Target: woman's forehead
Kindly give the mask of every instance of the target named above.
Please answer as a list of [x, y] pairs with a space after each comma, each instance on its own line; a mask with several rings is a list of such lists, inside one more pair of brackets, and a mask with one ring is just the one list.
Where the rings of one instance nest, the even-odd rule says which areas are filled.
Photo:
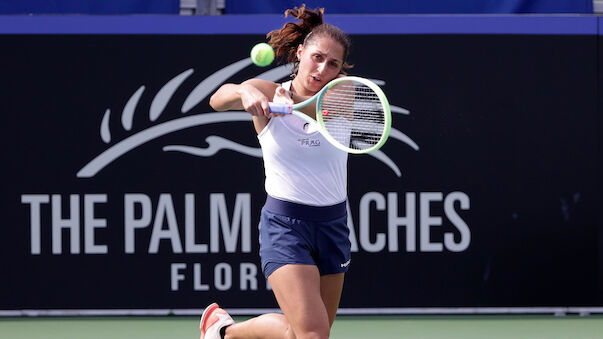
[[344, 48], [340, 43], [333, 39], [329, 37], [316, 37], [304, 46], [309, 51], [317, 51], [323, 54], [329, 55], [328, 57], [337, 59], [341, 61], [343, 57], [344, 53]]

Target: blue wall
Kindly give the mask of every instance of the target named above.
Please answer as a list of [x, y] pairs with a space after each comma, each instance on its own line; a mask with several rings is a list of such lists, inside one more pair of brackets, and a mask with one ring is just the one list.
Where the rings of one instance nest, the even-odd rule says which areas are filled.
[[[268, 0], [260, 1], [237, 0], [225, 0], [225, 14], [255, 14], [276, 13], [281, 14], [285, 10], [306, 3], [309, 8], [324, 7], [329, 14], [348, 14], [352, 13], [363, 14], [418, 14], [487, 13], [593, 13], [593, 8], [592, 0], [457, 0], [453, 1], [443, 0], [418, 0], [376, 1], [350, 0], [345, 1], [335, 0], [316, 0], [298, 1]], [[116, 14], [179, 14], [180, 0], [26, 0], [0, 0], [0, 14]]]
[[118, 0], [116, 1], [96, 0], [0, 0], [0, 14], [98, 14], [102, 15], [119, 14], [178, 14], [180, 10], [180, 0]]
[[250, 1], [246, 0], [226, 0], [226, 14], [275, 13], [280, 13], [289, 8], [296, 6], [303, 2], [310, 8], [321, 7], [326, 8], [326, 12], [331, 14], [336, 13], [342, 14], [347, 13], [360, 13], [381, 14], [385, 13], [410, 14], [440, 14], [463, 13], [593, 13], [593, 5], [592, 0], [452, 0], [413, 0], [379, 1], [349, 0], [345, 1], [333, 0], [284, 1], [279, 0]]

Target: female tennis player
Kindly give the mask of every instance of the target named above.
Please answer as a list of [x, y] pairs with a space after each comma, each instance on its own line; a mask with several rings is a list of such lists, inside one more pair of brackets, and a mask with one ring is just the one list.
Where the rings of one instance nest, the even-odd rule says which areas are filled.
[[328, 338], [340, 300], [345, 274], [350, 263], [350, 245], [347, 223], [347, 153], [337, 149], [301, 119], [292, 115], [283, 116], [269, 113], [268, 101], [294, 104], [317, 93], [325, 84], [343, 74], [349, 66], [346, 61], [350, 43], [349, 37], [337, 27], [323, 23], [324, 9], [310, 10], [303, 6], [285, 11], [285, 15], [291, 15], [299, 20], [294, 23], [287, 23], [281, 29], [270, 32], [267, 36], [278, 58], [294, 65], [293, 80], [280, 84], [258, 79], [251, 79], [239, 84], [224, 84], [210, 98], [210, 105], [218, 111], [243, 109], [250, 113], [262, 148], [266, 178], [265, 186], [268, 196], [262, 211], [259, 227], [262, 269], [270, 284], [283, 314], [265, 314], [240, 323], [234, 323], [233, 319], [215, 303], [206, 308], [201, 319], [201, 339], [240, 338]]

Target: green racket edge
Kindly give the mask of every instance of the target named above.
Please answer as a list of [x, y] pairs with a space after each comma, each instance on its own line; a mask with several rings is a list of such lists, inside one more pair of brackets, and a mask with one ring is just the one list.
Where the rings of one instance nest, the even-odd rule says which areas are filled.
[[[328, 83], [321, 91], [320, 96], [316, 101], [316, 120], [324, 132], [323, 134], [327, 140], [337, 148], [343, 151], [354, 154], [366, 154], [380, 149], [387, 140], [389, 136], [391, 127], [391, 112], [390, 105], [387, 98], [381, 88], [373, 82], [364, 78], [353, 76], [346, 76], [334, 80]], [[320, 104], [324, 95], [328, 89], [344, 81], [354, 81], [362, 83], [373, 90], [379, 99], [384, 109], [384, 132], [378, 142], [373, 147], [362, 150], [352, 149], [341, 144], [330, 135], [326, 129], [322, 114], [320, 108]]]

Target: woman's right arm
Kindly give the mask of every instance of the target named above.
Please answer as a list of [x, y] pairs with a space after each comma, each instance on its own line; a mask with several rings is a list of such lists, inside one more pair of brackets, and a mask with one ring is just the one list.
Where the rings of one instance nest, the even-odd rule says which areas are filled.
[[225, 84], [218, 89], [210, 98], [210, 106], [217, 111], [236, 110], [245, 110], [254, 116], [270, 116], [268, 105], [269, 98], [272, 98], [278, 85], [269, 81], [257, 79], [251, 79], [239, 84]]
[[270, 113], [268, 105], [269, 98], [273, 98], [276, 90], [279, 86], [273, 82], [257, 79], [251, 79], [239, 84], [226, 84], [220, 87], [210, 98], [210, 106], [217, 111], [234, 110], [239, 110], [243, 109], [251, 114], [255, 130], [259, 135], [274, 114]]

